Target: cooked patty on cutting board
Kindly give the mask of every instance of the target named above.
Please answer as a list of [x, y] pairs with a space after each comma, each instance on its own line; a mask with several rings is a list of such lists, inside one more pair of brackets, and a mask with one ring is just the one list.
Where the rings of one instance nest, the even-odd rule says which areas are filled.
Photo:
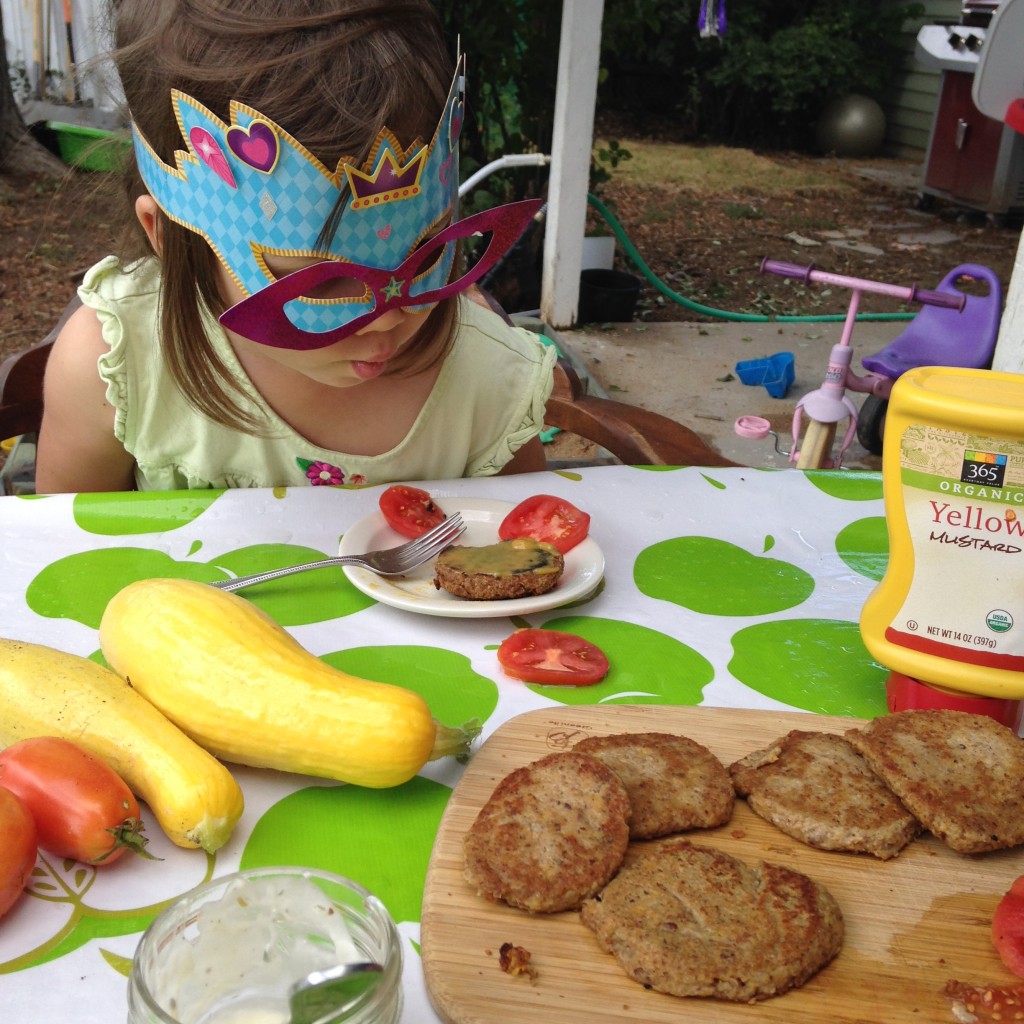
[[1024, 744], [1013, 731], [988, 717], [951, 710], [908, 710], [883, 716], [844, 734], [923, 826], [959, 853], [977, 853], [1024, 844]]
[[517, 538], [483, 546], [456, 545], [445, 550], [435, 561], [435, 589], [443, 589], [457, 597], [472, 600], [505, 600], [539, 595], [554, 589], [564, 572], [564, 557], [553, 545], [530, 538]]
[[833, 734], [793, 730], [766, 748], [751, 753], [728, 767], [737, 792], [746, 799], [751, 809], [789, 835], [817, 849], [870, 853], [883, 860], [896, 856], [920, 831], [920, 824], [845, 737]]
[[726, 768], [708, 748], [686, 737], [664, 733], [630, 733], [588, 737], [574, 745], [573, 750], [595, 757], [612, 769], [625, 785], [632, 809], [629, 836], [633, 839], [647, 839], [698, 828], [707, 828], [727, 823], [731, 817], [735, 801], [735, 792]]
[[651, 845], [626, 865], [600, 893], [583, 903], [580, 919], [594, 932], [600, 947], [616, 956], [628, 976], [643, 985], [674, 996], [699, 996], [746, 1002], [772, 997], [802, 984], [835, 956], [844, 938], [842, 912], [829, 891], [806, 876], [779, 865], [761, 863], [751, 866], [723, 852], [680, 839]]
[[532, 912], [554, 912], [575, 908], [605, 885], [622, 863], [628, 845], [630, 806], [626, 790], [616, 774], [595, 758], [571, 751], [552, 754], [514, 771], [501, 780], [471, 826], [464, 841], [467, 880], [485, 898]]

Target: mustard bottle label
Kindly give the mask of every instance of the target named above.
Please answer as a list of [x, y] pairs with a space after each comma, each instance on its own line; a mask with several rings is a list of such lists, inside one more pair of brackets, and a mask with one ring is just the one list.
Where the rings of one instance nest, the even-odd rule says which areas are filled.
[[914, 559], [913, 578], [900, 610], [886, 631], [886, 640], [910, 650], [989, 668], [1024, 671], [1024, 442], [911, 423], [902, 435], [900, 451], [901, 482]]

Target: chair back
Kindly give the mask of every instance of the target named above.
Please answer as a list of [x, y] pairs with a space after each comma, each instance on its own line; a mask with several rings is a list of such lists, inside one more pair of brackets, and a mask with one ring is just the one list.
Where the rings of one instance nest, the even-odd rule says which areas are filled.
[[76, 294], [66, 306], [57, 322], [47, 335], [30, 348], [15, 353], [0, 363], [0, 441], [23, 435], [37, 433], [41, 424], [43, 405], [43, 376], [53, 343], [66, 322], [82, 303]]
[[42, 420], [43, 400], [43, 376], [52, 345], [52, 339], [8, 357], [0, 366], [0, 441], [21, 435], [37, 433]]
[[587, 395], [578, 375], [570, 363], [562, 357], [555, 367], [555, 385], [546, 407], [545, 422], [600, 445], [619, 461], [628, 465], [733, 466], [739, 465], [718, 453], [693, 430], [663, 415], [610, 399]]

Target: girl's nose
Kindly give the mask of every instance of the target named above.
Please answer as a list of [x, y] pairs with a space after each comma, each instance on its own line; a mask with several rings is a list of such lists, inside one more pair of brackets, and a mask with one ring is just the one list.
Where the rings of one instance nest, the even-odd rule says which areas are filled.
[[395, 329], [401, 322], [406, 313], [399, 307], [395, 307], [383, 313], [355, 333], [361, 335], [377, 332], [383, 332]]

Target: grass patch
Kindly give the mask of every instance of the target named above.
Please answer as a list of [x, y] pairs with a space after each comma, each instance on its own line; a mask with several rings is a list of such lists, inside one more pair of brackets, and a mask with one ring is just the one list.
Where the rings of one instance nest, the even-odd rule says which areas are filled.
[[620, 140], [623, 147], [631, 152], [633, 158], [619, 163], [614, 172], [614, 178], [625, 182], [673, 184], [701, 192], [729, 193], [744, 190], [777, 195], [798, 190], [834, 190], [843, 186], [830, 168], [792, 167], [741, 148], [662, 143], [628, 139]]
[[757, 220], [764, 219], [765, 215], [764, 211], [758, 209], [748, 204], [733, 202], [729, 201], [722, 204], [722, 210], [725, 215], [731, 219], [736, 220]]
[[640, 221], [641, 224], [661, 224], [674, 222], [678, 219], [680, 211], [676, 207], [663, 204], [649, 203], [645, 205]]
[[794, 216], [790, 222], [795, 229], [805, 231], [810, 231], [835, 230], [838, 226], [838, 222], [833, 218]]

